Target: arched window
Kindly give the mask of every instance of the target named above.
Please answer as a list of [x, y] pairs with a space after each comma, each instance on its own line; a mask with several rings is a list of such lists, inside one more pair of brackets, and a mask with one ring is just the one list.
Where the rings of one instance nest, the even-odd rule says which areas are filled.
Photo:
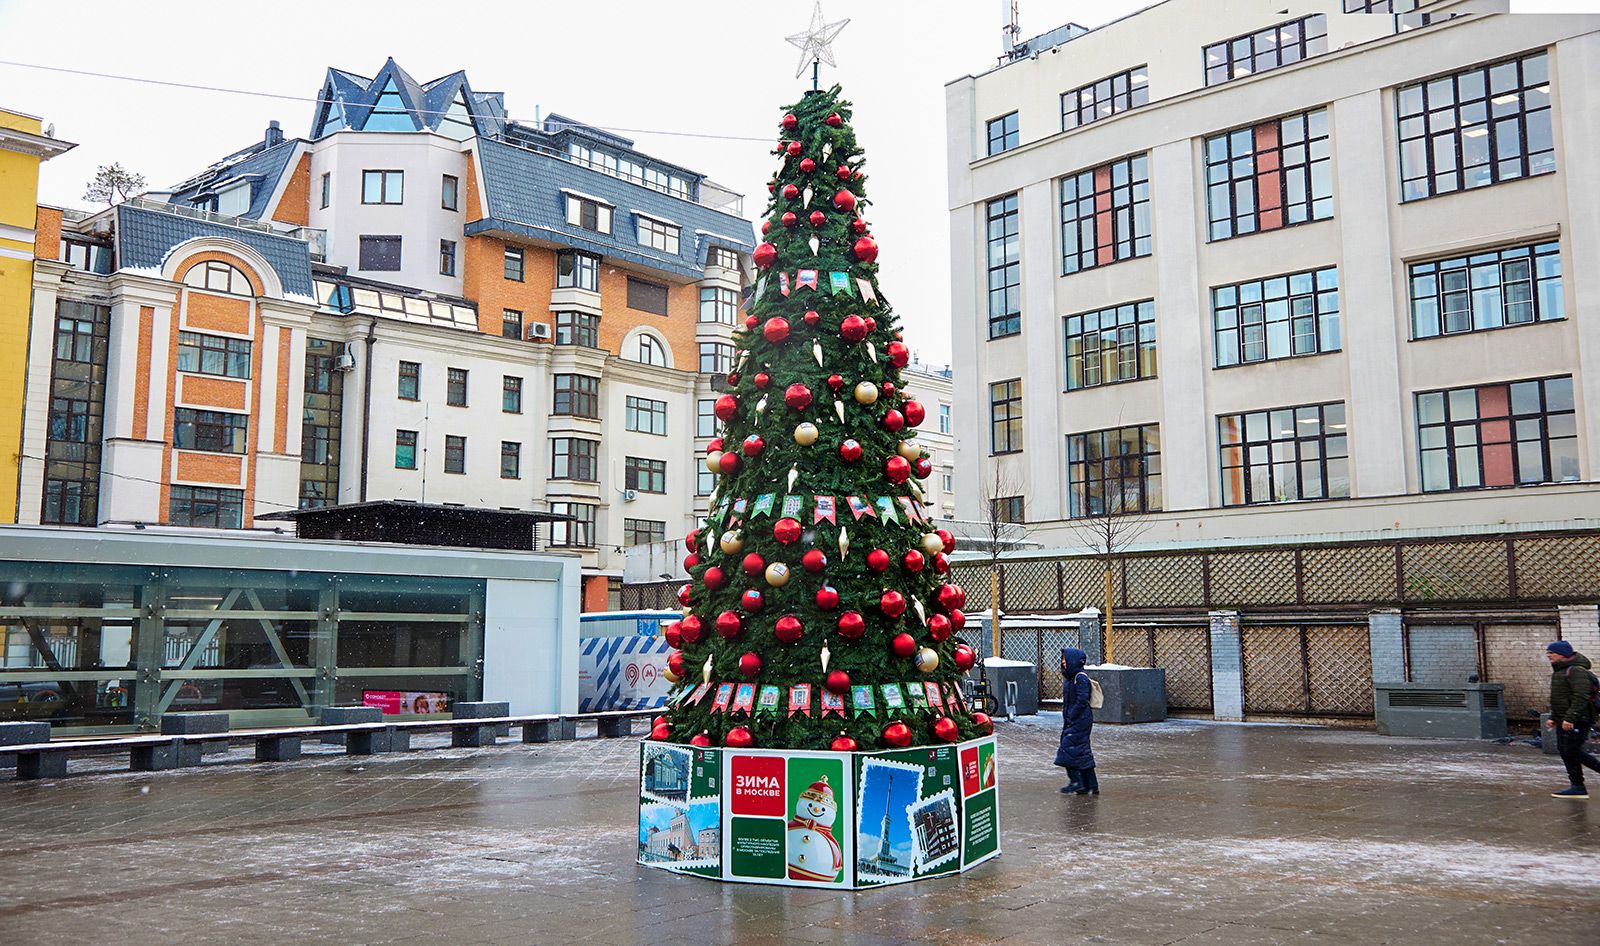
[[640, 333], [637, 338], [637, 350], [634, 360], [644, 364], [665, 367], [669, 366], [665, 347], [659, 339], [649, 333]]
[[184, 284], [192, 287], [238, 295], [249, 296], [254, 295], [254, 289], [245, 274], [236, 268], [223, 262], [213, 260], [200, 263], [190, 269], [184, 277]]

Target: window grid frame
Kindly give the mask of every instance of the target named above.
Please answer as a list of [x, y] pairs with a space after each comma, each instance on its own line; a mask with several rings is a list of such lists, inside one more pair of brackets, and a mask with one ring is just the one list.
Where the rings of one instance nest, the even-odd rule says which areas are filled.
[[600, 441], [589, 438], [571, 436], [551, 437], [551, 479], [577, 482], [598, 483], [599, 452]]
[[988, 327], [990, 340], [1017, 335], [1021, 330], [1020, 195], [1014, 192], [991, 200], [985, 203]]
[[[1260, 29], [1204, 45], [1202, 49], [1202, 67], [1205, 87], [1210, 88], [1303, 62], [1327, 52], [1327, 16], [1323, 13], [1312, 14], [1279, 22]], [[1285, 28], [1296, 27], [1292, 44], [1297, 53], [1291, 61], [1283, 61], [1282, 51], [1285, 47]], [[1273, 41], [1258, 49], [1255, 41], [1268, 32], [1273, 33]], [[1213, 66], [1210, 60], [1213, 50], [1221, 50], [1221, 65]], [[1238, 43], [1248, 44], [1248, 54], [1243, 58], [1238, 57]], [[1257, 62], [1270, 55], [1275, 62], [1262, 66]], [[1222, 69], [1226, 75], [1213, 79], [1213, 69]], [[1240, 63], [1249, 62], [1249, 68], [1242, 73], [1238, 71]], [[1307, 28], [1314, 25], [1316, 30]]]
[[553, 376], [552, 416], [568, 416], [599, 419], [599, 377], [575, 373], [558, 373]]
[[443, 463], [443, 472], [452, 475], [465, 475], [467, 438], [463, 435], [446, 434], [445, 439]]
[[[1062, 130], [1067, 131], [1149, 104], [1148, 62], [1110, 75], [1062, 93], [1060, 97]], [[1102, 115], [1099, 108], [1107, 102], [1112, 110]], [[1132, 81], [1136, 75], [1143, 75], [1145, 81], [1137, 84]], [[1091, 96], [1086, 106], [1083, 97], [1086, 92]], [[1103, 90], [1106, 95], [1103, 101], [1101, 96]], [[1073, 117], [1069, 124], [1069, 111]], [[1083, 118], [1086, 111], [1090, 117]]]
[[[1206, 136], [1202, 142], [1207, 206], [1207, 243], [1211, 243], [1333, 219], [1335, 214], [1331, 146], [1331, 126], [1326, 105]], [[1239, 187], [1248, 186], [1250, 209], [1240, 211]], [[1275, 206], [1262, 206], [1263, 189], [1276, 182], [1269, 195], [1277, 200]], [[1272, 143], [1263, 149], [1263, 130], [1271, 127]], [[1297, 123], [1297, 138], [1289, 140], [1287, 123]], [[1319, 170], [1325, 176], [1326, 194], [1317, 189]], [[1303, 200], [1292, 199], [1295, 184], [1302, 188]], [[1219, 186], [1224, 194], [1225, 207], [1219, 207], [1216, 199]], [[1304, 208], [1304, 219], [1290, 219], [1298, 208]], [[1220, 142], [1222, 153], [1216, 157], [1213, 147]], [[1277, 214], [1277, 223], [1268, 225], [1272, 214]], [[1233, 149], [1242, 143], [1245, 147], [1239, 154]], [[1261, 159], [1270, 154], [1270, 163]], [[1248, 221], [1248, 230], [1240, 226]], [[1248, 171], [1241, 167], [1247, 161]]]
[[[1213, 370], [1342, 352], [1342, 332], [1337, 265], [1310, 270], [1278, 274], [1252, 280], [1212, 287], [1210, 293], [1212, 324]], [[1250, 307], [1260, 307], [1260, 357], [1248, 358], [1250, 341], [1246, 333], [1245, 310]], [[1310, 351], [1295, 351], [1297, 323], [1309, 318], [1314, 345]], [[1280, 281], [1284, 283], [1283, 319], [1270, 318], [1269, 306], [1280, 301], [1269, 285]], [[1283, 338], [1288, 347], [1288, 354], [1271, 355], [1274, 334], [1272, 327], [1281, 324], [1286, 326]], [[1296, 312], [1296, 300], [1310, 299], [1310, 315]], [[1296, 291], [1294, 281], [1310, 277], [1311, 289]], [[1233, 326], [1223, 325], [1223, 312], [1233, 311]], [[1236, 356], [1232, 361], [1222, 361], [1224, 349]], [[1332, 308], [1325, 310], [1323, 304], [1330, 297]], [[1225, 343], [1223, 338], [1231, 333], [1232, 343]], [[1324, 274], [1330, 274], [1327, 287], [1323, 282]], [[1233, 299], [1232, 303], [1223, 303], [1225, 297]], [[1254, 295], [1249, 301], [1244, 301], [1245, 295]]]
[[[1158, 376], [1158, 357], [1154, 299], [1145, 299], [1064, 316], [1062, 320], [1064, 342], [1066, 391], [1070, 392], [1151, 379]], [[1115, 352], [1113, 363], [1119, 376], [1110, 380], [1105, 379], [1105, 353], [1109, 350]], [[1089, 381], [1091, 353], [1100, 360], [1094, 373], [1098, 380]], [[1122, 376], [1124, 363], [1132, 363], [1132, 376]], [[1121, 318], [1125, 311], [1132, 312], [1132, 321], [1124, 323]], [[1106, 328], [1106, 317], [1109, 313], [1113, 318], [1110, 328]], [[1114, 335], [1110, 345], [1105, 344], [1108, 331]], [[1086, 327], [1092, 318], [1097, 326], [1093, 330]], [[1124, 341], [1125, 330], [1131, 332], [1132, 338]], [[1092, 353], [1088, 346], [1091, 339], [1096, 343]], [[1124, 358], [1124, 351], [1131, 351], [1131, 357]], [[1145, 370], [1147, 353], [1150, 370]], [[1074, 353], [1074, 340], [1078, 349]]]
[[[1056, 178], [1062, 242], [1061, 276], [1068, 276], [1079, 272], [1153, 255], [1153, 229], [1150, 214], [1149, 152], [1139, 152]], [[1093, 238], [1086, 247], [1083, 238], [1091, 234]]]
[[[1559, 239], [1535, 243], [1491, 248], [1463, 255], [1419, 261], [1407, 265], [1407, 288], [1411, 341], [1425, 341], [1566, 320], [1565, 299]], [[1527, 260], [1528, 306], [1533, 318], [1516, 322], [1506, 321], [1508, 306], [1505, 289], [1514, 282], [1505, 279], [1507, 264]], [[1500, 324], [1478, 326], [1473, 296], [1493, 287], [1498, 300]], [[1434, 281], [1434, 290], [1424, 298], [1435, 305], [1433, 315], [1439, 330], [1425, 334], [1419, 330], [1420, 302], [1418, 282], [1430, 278]], [[1498, 280], [1492, 287], [1472, 285], [1476, 269], [1493, 265]], [[1463, 273], [1460, 288], [1446, 288], [1446, 264], [1456, 264], [1447, 271]], [[1452, 330], [1448, 326], [1448, 317], [1455, 312], [1462, 312], [1468, 327]], [[1454, 295], [1465, 297], [1466, 309], [1450, 308], [1447, 300]], [[1553, 273], [1541, 274], [1540, 260], [1553, 260]], [[1557, 314], [1545, 316], [1547, 305], [1553, 302]], [[1546, 298], [1547, 289], [1554, 299]]]
[[[1343, 401], [1331, 401], [1254, 410], [1217, 416], [1218, 467], [1222, 506], [1227, 508], [1352, 499], [1348, 407]], [[1293, 469], [1293, 497], [1276, 498], [1282, 484], [1278, 482], [1281, 465]], [[1255, 499], [1252, 472], [1257, 466], [1264, 470], [1269, 498]], [[1314, 464], [1323, 495], [1306, 495], [1306, 464]], [[1343, 461], [1343, 494], [1335, 492], [1329, 461]], [[1315, 411], [1316, 435], [1303, 435], [1301, 428], [1304, 411]], [[1273, 420], [1273, 414], [1289, 413], [1290, 435], [1284, 438]], [[1234, 470], [1239, 474], [1239, 494], [1230, 500], [1229, 477]], [[1251, 417], [1259, 417], [1264, 440], [1251, 435]], [[1277, 456], [1278, 445], [1288, 445], [1294, 455], [1285, 460]], [[1330, 426], [1330, 408], [1337, 408], [1337, 418], [1343, 426], [1336, 430]], [[1266, 456], [1260, 461], [1252, 460], [1252, 449], [1264, 449]], [[1238, 464], [1230, 464], [1227, 453], [1231, 448], [1238, 451]], [[1228, 440], [1227, 425], [1231, 420], [1237, 440]], [[1328, 443], [1333, 440], [1341, 441], [1340, 452], [1335, 454]], [[1317, 444], [1314, 457], [1307, 452], [1311, 443]]]
[[[1571, 375], [1554, 375], [1415, 392], [1413, 400], [1418, 461], [1418, 485], [1420, 493], [1429, 494], [1517, 488], [1582, 481], [1576, 422], [1575, 386]], [[1572, 480], [1555, 478], [1552, 439], [1570, 442], [1580, 475]], [[1484, 447], [1506, 447], [1511, 482], [1487, 485], [1488, 464]], [[1537, 442], [1544, 479], [1523, 481], [1522, 443]], [[1512, 386], [1536, 384], [1540, 405], [1537, 413], [1517, 412]], [[1428, 487], [1428, 454], [1444, 453], [1447, 487]], [[1463, 450], [1472, 450], [1478, 480], [1476, 485], [1459, 485], [1459, 452]], [[1484, 415], [1483, 392], [1503, 388], [1505, 396], [1505, 414]], [[1453, 394], [1472, 392], [1473, 417], [1454, 419]], [[1555, 411], [1549, 410], [1551, 382], [1565, 382], [1568, 408]], [[1423, 423], [1423, 398], [1438, 396], [1443, 420]], [[1552, 438], [1550, 421], [1551, 417], [1572, 417], [1573, 432]], [[1424, 429], [1439, 429], [1443, 431], [1442, 446], [1426, 446]], [[1505, 424], [1505, 437], [1486, 441], [1485, 427], [1494, 424]], [[1518, 427], [1524, 423], [1537, 423], [1537, 440], [1520, 436]], [[1470, 444], [1458, 441], [1458, 428], [1472, 428]]]
[[985, 156], [993, 156], [1015, 149], [1020, 143], [1018, 122], [1019, 113], [1016, 109], [1010, 112], [987, 121], [986, 126], [987, 148]]
[[[990, 429], [990, 456], [996, 456], [1020, 453], [1023, 448], [1022, 380], [1020, 377], [989, 383]], [[1002, 439], [1006, 449], [1001, 449]]]
[[[625, 395], [625, 430], [659, 436], [667, 436], [667, 419], [668, 405], [666, 401], [632, 395]], [[646, 424], [641, 424], [641, 420], [645, 420]]]
[[666, 460], [631, 456], [625, 456], [624, 471], [624, 480], [625, 488], [653, 494], [665, 494], [667, 490], [667, 465]]
[[[1067, 434], [1068, 519], [1090, 519], [1113, 515], [1153, 513], [1162, 511], [1164, 504], [1164, 473], [1161, 467], [1160, 423], [1146, 423]], [[1137, 484], [1138, 509], [1109, 511], [1107, 506], [1108, 484], [1119, 484], [1115, 495], [1125, 501], [1130, 481]], [[1121, 443], [1128, 432], [1136, 432], [1139, 450], [1134, 453], [1109, 454], [1104, 446]], [[1089, 458], [1090, 437], [1099, 438], [1102, 456], [1097, 460]], [[1097, 487], [1101, 508], [1099, 512], [1089, 511]], [[1088, 473], [1098, 463], [1102, 475], [1088, 477]], [[1105, 473], [1114, 463], [1117, 469], [1114, 476]], [[1137, 472], [1129, 472], [1128, 464], [1137, 462]]]

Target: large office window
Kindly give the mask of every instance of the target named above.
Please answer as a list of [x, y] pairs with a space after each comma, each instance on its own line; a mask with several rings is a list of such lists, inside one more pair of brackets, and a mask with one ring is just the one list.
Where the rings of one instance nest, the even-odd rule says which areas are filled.
[[625, 488], [654, 493], [666, 493], [666, 462], [662, 460], [632, 457], [625, 457]]
[[1413, 338], [1421, 339], [1565, 318], [1558, 242], [1528, 245], [1415, 264], [1409, 267]]
[[674, 255], [679, 254], [680, 238], [680, 230], [678, 226], [642, 215], [637, 215], [637, 240], [642, 245]]
[[1218, 421], [1223, 505], [1227, 506], [1350, 497], [1350, 486], [1346, 414], [1344, 403], [1337, 402], [1218, 416]]
[[575, 288], [598, 292], [598, 257], [574, 251], [565, 251], [558, 254], [557, 261], [557, 288]]
[[627, 430], [665, 436], [667, 432], [667, 403], [664, 401], [630, 395], [625, 397], [625, 426]]
[[591, 548], [595, 546], [595, 528], [597, 507], [593, 504], [562, 502], [551, 502], [548, 510], [554, 514], [572, 516], [571, 520], [556, 521], [551, 523], [551, 546], [570, 547]]
[[1207, 137], [1205, 144], [1209, 239], [1216, 240], [1333, 217], [1333, 192], [1327, 109], [1318, 109]]
[[624, 518], [624, 546], [632, 546], [650, 544], [665, 541], [665, 521], [628, 518]]
[[1205, 46], [1204, 55], [1206, 85], [1211, 86], [1278, 68], [1327, 52], [1326, 17], [1323, 13], [1285, 22], [1248, 34]]
[[1573, 381], [1570, 375], [1417, 393], [1416, 404], [1422, 490], [1438, 491], [1578, 481], [1580, 473]]
[[468, 403], [468, 383], [469, 373], [467, 369], [453, 368], [447, 368], [447, 405], [466, 407]]
[[174, 485], [170, 487], [168, 519], [169, 524], [186, 526], [241, 529], [244, 497], [244, 490]]
[[668, 314], [668, 291], [666, 286], [629, 276], [627, 280], [627, 307], [664, 316]]
[[89, 442], [93, 422], [97, 419], [93, 403], [85, 399], [70, 397], [52, 397], [48, 427], [49, 440], [63, 443], [84, 444]]
[[1130, 69], [1085, 85], [1061, 95], [1061, 129], [1067, 130], [1149, 103], [1148, 65], [1139, 65]]
[[710, 322], [733, 325], [736, 319], [738, 297], [734, 289], [707, 286], [700, 289], [700, 300], [699, 321], [703, 323]]
[[573, 374], [555, 374], [553, 382], [552, 414], [557, 415], [599, 418], [598, 400], [599, 378], [592, 376]]
[[466, 436], [446, 435], [445, 439], [444, 462], [444, 472], [451, 474], [465, 474]]
[[1072, 390], [1119, 382], [1154, 377], [1156, 372], [1156, 339], [1153, 300], [1146, 300], [1064, 317], [1067, 389]]
[[299, 508], [316, 508], [337, 503], [340, 477], [344, 374], [338, 367], [339, 359], [345, 354], [346, 344], [339, 341], [309, 337], [306, 341], [302, 412], [302, 449], [299, 502]]
[[1216, 367], [1319, 354], [1341, 349], [1337, 269], [1329, 267], [1314, 271], [1307, 271], [1213, 288], [1212, 295]]
[[696, 438], [707, 438], [716, 436], [716, 432], [718, 420], [715, 415], [715, 401], [711, 399], [698, 399], [696, 403]]
[[593, 348], [598, 348], [598, 330], [599, 316], [593, 314], [571, 311], [556, 312], [555, 321], [555, 344], [560, 345], [568, 345]]
[[403, 200], [403, 186], [404, 172], [399, 170], [363, 170], [363, 179], [362, 204], [401, 204]]
[[1118, 160], [1064, 177], [1060, 181], [1062, 224], [1063, 274], [1072, 274], [1081, 270], [1151, 254], [1151, 228], [1149, 210], [1148, 156], [1141, 154]]
[[552, 456], [551, 477], [555, 479], [565, 479], [589, 482], [597, 481], [599, 441], [581, 438], [560, 437], [552, 439]]
[[523, 397], [523, 378], [513, 376], [503, 376], [502, 410], [506, 413], [518, 414], [522, 413]]
[[402, 267], [402, 240], [401, 236], [360, 235], [359, 239], [358, 268], [363, 271], [399, 271]]
[[1069, 516], [1073, 518], [1157, 511], [1162, 508], [1159, 427], [1155, 424], [1147, 424], [1068, 435]]
[[248, 339], [230, 338], [185, 331], [179, 333], [179, 344], [176, 370], [218, 376], [245, 379], [251, 378], [251, 343]]
[[525, 250], [520, 247], [506, 246], [503, 252], [503, 277], [508, 280], [522, 282], [525, 278]]
[[247, 448], [248, 415], [179, 407], [174, 410], [174, 446], [180, 449], [239, 454], [245, 453]]
[[590, 199], [566, 193], [566, 217], [568, 224], [592, 231], [609, 234], [612, 229], [613, 208], [606, 204]]
[[397, 384], [397, 398], [411, 401], [419, 400], [420, 364], [401, 360], [398, 365]]
[[1402, 200], [1421, 199], [1554, 171], [1556, 164], [1553, 139], [1548, 55], [1541, 52], [1401, 87], [1397, 90]]
[[986, 126], [987, 132], [987, 148], [986, 155], [995, 155], [1014, 148], [1019, 144], [1018, 112], [1014, 111], [1005, 115], [988, 121]]
[[703, 373], [724, 374], [732, 370], [735, 356], [735, 347], [726, 343], [700, 342], [698, 346], [699, 352], [699, 371]]
[[1023, 440], [1021, 379], [990, 383], [991, 454], [1013, 453], [1022, 450]]
[[988, 311], [989, 335], [991, 339], [1019, 333], [1021, 296], [1020, 279], [1020, 237], [1018, 195], [1014, 193], [986, 203], [987, 233]]
[[521, 339], [523, 332], [523, 314], [520, 310], [504, 308], [502, 312], [502, 337], [516, 339]]
[[501, 445], [501, 479], [520, 479], [520, 469], [521, 443], [504, 441]]
[[394, 465], [396, 469], [415, 470], [417, 466], [417, 450], [418, 436], [417, 431], [397, 429], [395, 441], [395, 454]]

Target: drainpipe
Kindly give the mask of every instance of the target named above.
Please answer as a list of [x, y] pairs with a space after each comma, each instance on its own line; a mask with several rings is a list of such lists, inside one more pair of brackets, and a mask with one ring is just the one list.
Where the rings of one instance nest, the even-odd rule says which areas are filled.
[[375, 342], [376, 317], [372, 317], [369, 321], [368, 330], [365, 341], [365, 359], [363, 363], [363, 398], [362, 421], [359, 502], [366, 502], [368, 492], [369, 448], [370, 433], [373, 351]]

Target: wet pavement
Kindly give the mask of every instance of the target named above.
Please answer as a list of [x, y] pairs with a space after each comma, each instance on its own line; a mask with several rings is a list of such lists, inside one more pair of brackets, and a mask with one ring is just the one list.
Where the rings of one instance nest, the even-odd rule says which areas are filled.
[[335, 754], [280, 765], [211, 761], [200, 769], [155, 774], [106, 772], [41, 783], [0, 782], [0, 943], [111, 942], [122, 944], [691, 944], [1063, 944], [1539, 944], [1600, 944], [1600, 797], [1586, 805], [1548, 797], [1565, 782], [1559, 762], [1527, 746], [1389, 738], [1348, 730], [1185, 722], [1095, 729], [1103, 795], [1063, 798], [1051, 760], [1059, 715], [1000, 727], [1002, 857], [960, 877], [854, 894], [717, 883], [634, 866], [637, 746], [625, 740], [424, 751], [354, 760]]

